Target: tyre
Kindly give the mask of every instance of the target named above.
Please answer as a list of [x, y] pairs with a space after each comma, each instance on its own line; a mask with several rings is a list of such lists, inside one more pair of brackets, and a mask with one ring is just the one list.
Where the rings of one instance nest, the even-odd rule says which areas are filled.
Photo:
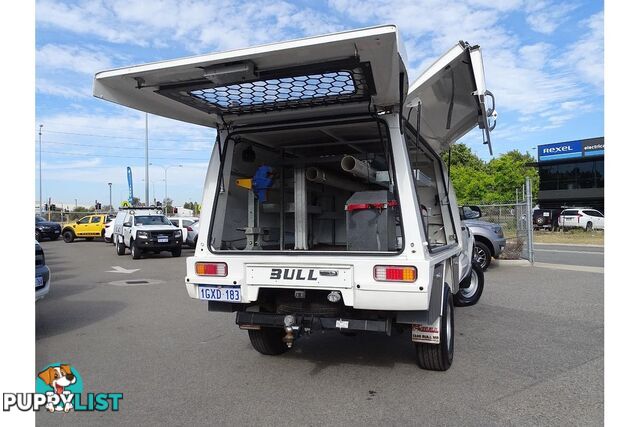
[[112, 240], [111, 239], [106, 237], [107, 236], [103, 236], [104, 242], [107, 243], [112, 243]]
[[491, 263], [491, 252], [488, 246], [482, 242], [478, 241], [474, 242], [473, 258], [473, 262], [479, 264], [483, 271], [487, 269]]
[[64, 232], [63, 233], [63, 239], [65, 243], [70, 243], [74, 241], [75, 237], [74, 233], [72, 231], [68, 230]]
[[264, 327], [258, 330], [249, 330], [248, 332], [251, 343], [255, 350], [264, 355], [279, 355], [284, 353], [289, 349], [283, 341], [283, 339], [285, 332], [283, 328], [264, 328]]
[[181, 247], [179, 247], [171, 251], [173, 257], [180, 257], [181, 255], [181, 251], [182, 251]]
[[36, 241], [40, 242], [42, 239], [42, 235], [40, 231], [36, 230], [35, 233], [35, 237]]
[[545, 221], [544, 217], [541, 216], [536, 219], [536, 224], [539, 226], [543, 226], [545, 222]]
[[474, 263], [470, 273], [461, 283], [458, 293], [454, 295], [454, 306], [461, 307], [475, 305], [479, 300], [482, 294], [484, 285], [484, 273], [480, 266]]
[[130, 245], [130, 249], [131, 253], [133, 259], [140, 259], [142, 254], [142, 251], [131, 241]]
[[124, 244], [117, 240], [115, 244], [116, 248], [116, 254], [120, 256], [125, 254], [125, 248]]
[[454, 309], [453, 298], [448, 286], [446, 286], [443, 301], [443, 312], [440, 324], [440, 344], [435, 344], [415, 343], [417, 363], [420, 368], [428, 370], [439, 371], [446, 371], [452, 364], [454, 352]]
[[585, 227], [585, 231], [591, 231], [593, 229], [593, 225], [591, 221], [587, 222], [587, 223]]

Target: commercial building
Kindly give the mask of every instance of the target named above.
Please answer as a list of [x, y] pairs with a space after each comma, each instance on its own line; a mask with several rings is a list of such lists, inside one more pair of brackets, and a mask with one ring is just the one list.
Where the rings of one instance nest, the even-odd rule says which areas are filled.
[[595, 138], [542, 145], [538, 146], [538, 159], [537, 166], [539, 171], [540, 183], [538, 198], [538, 203], [541, 208], [588, 207], [604, 211], [604, 137]]

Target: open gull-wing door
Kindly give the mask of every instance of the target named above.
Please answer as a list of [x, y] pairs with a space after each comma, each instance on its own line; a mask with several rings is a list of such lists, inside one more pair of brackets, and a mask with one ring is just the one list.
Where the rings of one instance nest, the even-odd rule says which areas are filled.
[[381, 26], [367, 29], [345, 32], [255, 47], [105, 71], [96, 74], [94, 84], [94, 96], [150, 113], [200, 125], [215, 127], [221, 124], [234, 125], [253, 124], [266, 121], [299, 119], [339, 113], [366, 113], [375, 107], [382, 108], [399, 104], [408, 86], [399, 76], [407, 76], [396, 26]]
[[[417, 120], [420, 116], [420, 134], [436, 152], [440, 153], [446, 150], [451, 144], [478, 125], [483, 133], [483, 141], [492, 153], [490, 133], [495, 126], [496, 115], [493, 95], [486, 89], [481, 51], [479, 46], [470, 46], [466, 43], [460, 42], [441, 57], [422, 74], [410, 87], [404, 107], [403, 114], [414, 127], [418, 128]], [[415, 109], [421, 105], [420, 115], [415, 111], [409, 113], [411, 109]], [[487, 98], [492, 98], [489, 108], [485, 103]]]

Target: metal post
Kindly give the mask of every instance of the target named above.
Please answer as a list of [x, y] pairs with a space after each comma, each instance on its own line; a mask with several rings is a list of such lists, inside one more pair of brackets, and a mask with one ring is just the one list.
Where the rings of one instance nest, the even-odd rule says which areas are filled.
[[148, 113], [145, 113], [145, 198], [146, 206], [149, 206], [149, 169], [148, 146]]
[[526, 210], [527, 208], [526, 217], [527, 224], [526, 231], [527, 229], [528, 251], [529, 259], [530, 263], [534, 264], [533, 241], [532, 218], [532, 204], [531, 183], [530, 178], [526, 177], [525, 185], [526, 187]]
[[308, 250], [307, 239], [307, 223], [308, 219], [307, 214], [307, 204], [306, 183], [305, 168], [294, 168], [294, 211], [295, 233], [295, 244], [294, 248], [297, 250]]
[[41, 138], [43, 125], [41, 123], [39, 126], [39, 203], [40, 215], [44, 214], [43, 213], [42, 192], [42, 143]]
[[110, 182], [108, 183], [109, 187], [109, 212], [111, 212], [113, 211], [112, 204], [112, 183]]

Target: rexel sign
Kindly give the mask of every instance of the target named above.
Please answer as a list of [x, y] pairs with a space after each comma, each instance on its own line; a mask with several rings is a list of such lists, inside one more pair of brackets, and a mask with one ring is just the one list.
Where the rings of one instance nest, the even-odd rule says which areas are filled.
[[569, 158], [578, 158], [582, 157], [582, 141], [572, 141], [538, 146], [538, 160], [541, 161]]

